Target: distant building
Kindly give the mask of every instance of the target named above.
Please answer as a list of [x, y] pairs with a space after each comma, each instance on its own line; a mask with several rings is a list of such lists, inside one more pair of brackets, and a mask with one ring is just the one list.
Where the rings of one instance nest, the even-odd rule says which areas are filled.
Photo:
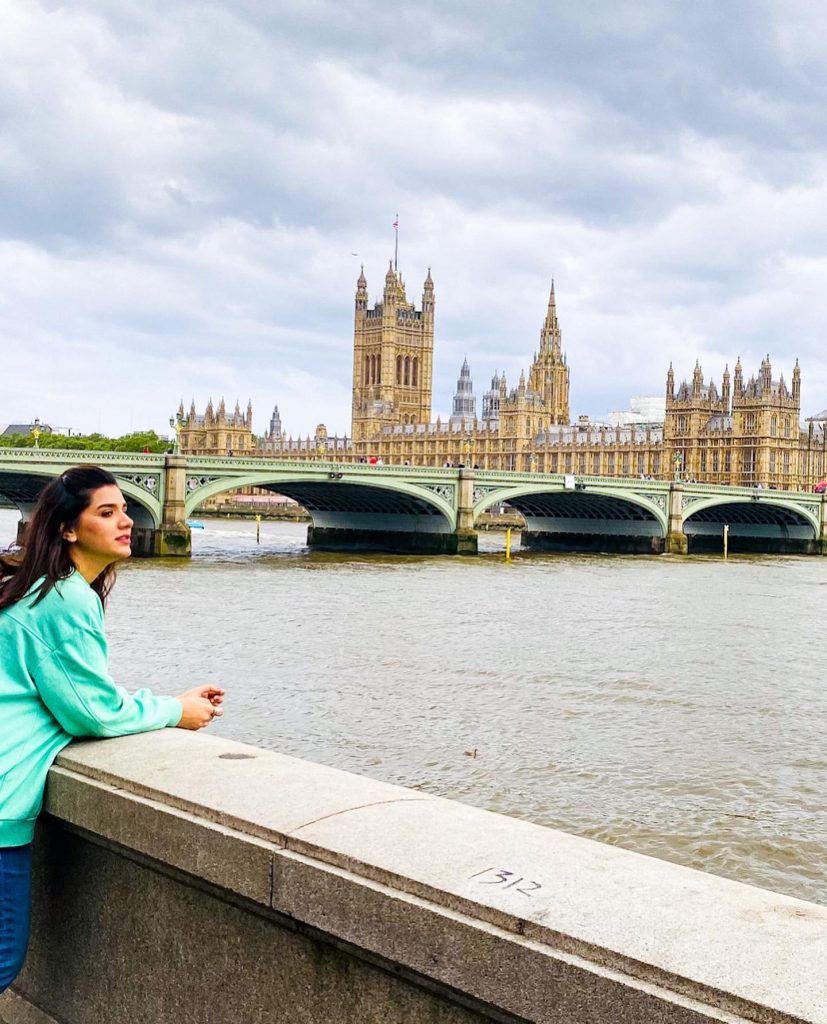
[[26, 436], [31, 435], [34, 430], [39, 430], [41, 434], [51, 434], [55, 432], [50, 425], [41, 423], [37, 418], [31, 423], [20, 423], [0, 424], [0, 436], [15, 436], [19, 435]]
[[473, 390], [473, 384], [467, 359], [465, 358], [462, 365], [457, 383], [457, 388], [453, 400], [453, 411], [449, 421], [453, 427], [473, 429], [476, 424], [476, 400]]
[[774, 381], [769, 355], [761, 363], [759, 375], [744, 382], [740, 357], [736, 363], [732, 378], [727, 365], [724, 371], [720, 393], [713, 381], [706, 383], [700, 364], [696, 362], [691, 383], [684, 381], [676, 391], [671, 363], [667, 376], [666, 403], [663, 443], [665, 462], [678, 476], [700, 482], [753, 486], [757, 485], [790, 488], [811, 485], [803, 477], [811, 474], [813, 460], [805, 459], [806, 437], [799, 426], [801, 370], [796, 360], [789, 389], [783, 375]]
[[237, 401], [233, 413], [227, 414], [223, 397], [215, 410], [211, 398], [203, 415], [197, 414], [194, 401], [191, 405], [189, 414], [185, 416], [182, 402], [179, 407], [178, 413], [183, 422], [179, 434], [179, 443], [182, 454], [205, 455], [251, 454], [255, 446], [252, 431], [252, 405], [248, 402], [246, 413], [242, 414]]
[[321, 458], [427, 466], [466, 465], [495, 469], [618, 477], [679, 478], [720, 484], [808, 489], [827, 472], [827, 412], [811, 418], [812, 430], [802, 431], [800, 423], [800, 369], [796, 361], [789, 388], [783, 376], [774, 380], [769, 355], [762, 361], [759, 374], [745, 382], [739, 358], [732, 377], [726, 367], [719, 390], [696, 363], [691, 379], [676, 388], [674, 370], [669, 365], [665, 397], [641, 396], [631, 399], [631, 409], [611, 414], [608, 423], [594, 423], [583, 415], [572, 425], [569, 402], [570, 371], [562, 346], [553, 282], [538, 347], [527, 374], [521, 371], [517, 386], [509, 388], [504, 373], [494, 374], [478, 419], [470, 365], [463, 360], [450, 417], [431, 421], [435, 300], [434, 283], [429, 269], [424, 283], [421, 310], [408, 301], [402, 277], [392, 264], [385, 276], [382, 299], [369, 309], [367, 283], [363, 269], [357, 281], [355, 300], [352, 399], [352, 436], [330, 436], [323, 426], [306, 438], [285, 437], [276, 408], [268, 434], [254, 447], [249, 405], [247, 417], [225, 415], [223, 404], [199, 418], [193, 406], [181, 432], [182, 450], [203, 453], [249, 453], [281, 458]]

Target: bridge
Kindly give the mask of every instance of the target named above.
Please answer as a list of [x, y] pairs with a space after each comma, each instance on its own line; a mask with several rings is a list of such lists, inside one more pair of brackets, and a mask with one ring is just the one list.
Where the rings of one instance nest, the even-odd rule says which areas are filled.
[[681, 553], [721, 549], [724, 529], [727, 525], [731, 550], [817, 554], [827, 554], [827, 497], [806, 492], [706, 485], [674, 481], [503, 471], [273, 459], [75, 451], [50, 449], [0, 449], [0, 494], [21, 510], [21, 524], [26, 522], [43, 485], [74, 464], [93, 463], [109, 469], [118, 480], [135, 523], [133, 552], [149, 556], [188, 556], [191, 550], [187, 521], [203, 501], [249, 485], [293, 498], [309, 512], [308, 545], [333, 550], [381, 550], [408, 553], [476, 554], [477, 525], [483, 513], [506, 504], [521, 513], [526, 523], [521, 544], [527, 549], [615, 551], [637, 553]]

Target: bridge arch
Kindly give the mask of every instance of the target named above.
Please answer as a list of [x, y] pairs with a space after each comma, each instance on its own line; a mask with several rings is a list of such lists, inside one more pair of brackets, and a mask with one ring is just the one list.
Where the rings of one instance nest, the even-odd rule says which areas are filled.
[[734, 551], [757, 552], [809, 553], [816, 550], [820, 529], [818, 513], [791, 499], [754, 494], [750, 495], [711, 498], [694, 502], [685, 509], [683, 517], [683, 529], [686, 534], [690, 551], [721, 550], [724, 525], [729, 527], [729, 548]]
[[489, 491], [474, 504], [474, 519], [494, 505], [506, 503], [521, 513], [527, 523], [522, 542], [525, 547], [655, 552], [662, 550], [667, 531], [666, 494], [647, 495], [630, 489], [620, 491], [585, 482], [571, 489], [561, 481], [518, 485]]
[[456, 511], [450, 486], [419, 484], [394, 478], [384, 478], [380, 467], [347, 471], [348, 467], [335, 463], [319, 464], [317, 472], [308, 475], [306, 462], [298, 473], [289, 469], [247, 472], [210, 479], [188, 472], [185, 512], [188, 518], [202, 502], [223, 493], [246, 486], [253, 486], [284, 495], [298, 502], [307, 510], [315, 528], [395, 532], [452, 533], [456, 525]]
[[[15, 505], [20, 511], [23, 522], [27, 522], [41, 492], [46, 485], [59, 474], [74, 465], [76, 461], [67, 461], [66, 465], [56, 465], [51, 473], [42, 466], [15, 465], [12, 469], [0, 469], [0, 493]], [[158, 527], [161, 521], [160, 502], [135, 480], [113, 471], [126, 500], [128, 513], [138, 529], [153, 529]]]

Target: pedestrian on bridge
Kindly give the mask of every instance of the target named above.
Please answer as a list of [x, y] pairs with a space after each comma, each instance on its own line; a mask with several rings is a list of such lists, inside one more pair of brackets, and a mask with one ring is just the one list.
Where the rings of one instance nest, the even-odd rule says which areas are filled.
[[132, 521], [116, 479], [108, 472], [95, 466], [79, 466], [66, 471], [43, 488], [24, 535], [21, 550], [0, 554], [0, 858], [0, 993], [10, 985], [22, 967], [28, 942], [30, 911], [32, 843], [36, 818], [40, 812], [48, 769], [61, 749], [78, 737], [112, 737], [171, 727], [199, 730], [221, 714], [224, 690], [207, 684], [187, 691], [178, 697], [156, 696], [146, 688], [131, 695], [109, 677], [103, 608], [114, 581], [114, 564], [130, 556]]

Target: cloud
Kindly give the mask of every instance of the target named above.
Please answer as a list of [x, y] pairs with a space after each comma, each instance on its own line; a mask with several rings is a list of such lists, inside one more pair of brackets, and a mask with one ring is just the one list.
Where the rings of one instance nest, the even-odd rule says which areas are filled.
[[821, 325], [825, 322], [825, 172], [823, 14], [814, 4], [621, 2], [476, 4], [468, 2], [339, 5], [331, 0], [218, 3], [8, 0], [0, 46], [0, 348], [0, 419], [45, 419], [80, 429], [163, 428], [180, 399], [253, 399], [256, 429], [263, 430], [277, 401], [288, 429], [306, 434], [321, 420], [338, 433], [349, 428], [353, 291], [361, 262], [376, 298], [393, 248], [392, 219], [400, 214], [400, 262], [411, 298], [419, 299], [426, 269], [432, 266], [437, 295], [434, 409], [448, 409], [462, 357], [468, 354], [479, 395], [496, 369], [515, 380], [536, 348], [552, 274], [572, 373], [572, 411], [598, 415], [639, 393], [661, 393], [670, 359], [679, 379], [699, 360], [715, 378], [740, 354], [749, 374], [767, 351], [787, 377], [800, 357], [804, 413], [827, 406]]

